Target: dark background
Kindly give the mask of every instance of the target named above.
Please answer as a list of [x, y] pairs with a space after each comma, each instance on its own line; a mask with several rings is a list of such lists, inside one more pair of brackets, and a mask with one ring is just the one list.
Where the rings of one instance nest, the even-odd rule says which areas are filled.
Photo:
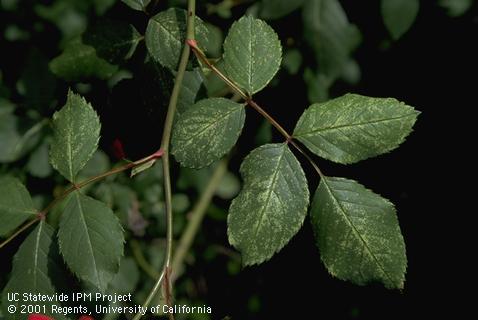
[[[466, 178], [473, 171], [466, 168], [474, 162], [474, 119], [471, 112], [476, 107], [478, 40], [478, 3], [462, 17], [452, 18], [432, 1], [423, 1], [416, 22], [408, 33], [384, 50], [382, 43], [388, 36], [381, 19], [379, 1], [341, 1], [351, 21], [357, 25], [364, 35], [362, 44], [354, 55], [361, 67], [362, 77], [357, 87], [338, 83], [331, 92], [334, 96], [350, 91], [371, 96], [394, 97], [411, 105], [422, 112], [415, 127], [415, 131], [400, 148], [388, 154], [350, 166], [342, 166], [319, 160], [319, 165], [327, 175], [348, 177], [356, 180], [395, 203], [407, 248], [408, 262], [407, 280], [403, 291], [388, 290], [378, 283], [361, 287], [332, 278], [321, 263], [308, 220], [291, 242], [268, 262], [260, 266], [246, 268], [234, 277], [228, 275], [221, 260], [210, 263], [197, 263], [187, 272], [190, 277], [203, 277], [208, 285], [203, 298], [213, 308], [216, 319], [229, 315], [234, 319], [251, 319], [250, 304], [251, 295], [260, 299], [259, 313], [252, 319], [295, 319], [300, 318], [353, 319], [429, 317], [437, 315], [455, 317], [462, 313], [468, 313], [472, 306], [466, 299], [463, 287], [472, 286], [473, 274], [465, 270], [476, 251], [464, 249], [475, 241], [472, 233], [466, 233], [476, 211], [470, 210], [469, 205], [475, 198], [466, 196], [464, 191], [475, 183]], [[306, 89], [301, 76], [291, 76], [282, 71], [279, 87], [264, 91], [257, 96], [257, 101], [290, 131], [308, 103]], [[16, 65], [27, 53], [22, 46], [1, 44], [1, 65], [6, 81], [14, 84]], [[250, 144], [255, 128], [261, 121], [251, 110], [248, 114], [248, 123], [238, 145], [238, 151], [231, 164], [231, 169], [237, 170], [241, 160], [252, 148]], [[225, 224], [206, 220], [201, 238], [209, 242], [227, 244]], [[300, 12], [270, 24], [281, 33], [279, 37], [301, 32]], [[140, 153], [160, 141], [144, 141], [144, 145], [126, 147]], [[39, 42], [38, 46], [51, 57], [57, 55], [56, 48]], [[308, 177], [316, 177], [307, 163], [302, 162]], [[246, 7], [238, 6], [233, 13], [237, 18], [243, 14]], [[18, 20], [22, 17], [3, 16], [0, 12], [0, 21]], [[319, 179], [309, 178], [311, 193], [316, 187]], [[52, 30], [52, 43], [57, 43], [59, 35]], [[276, 134], [273, 141], [281, 141]], [[195, 250], [205, 249], [198, 245]]]

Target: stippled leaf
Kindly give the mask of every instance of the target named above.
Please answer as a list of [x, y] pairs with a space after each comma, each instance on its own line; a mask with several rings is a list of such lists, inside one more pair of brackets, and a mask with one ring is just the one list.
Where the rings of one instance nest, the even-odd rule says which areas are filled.
[[298, 122], [294, 131], [294, 136], [316, 154], [329, 160], [344, 164], [352, 163], [388, 152], [398, 147], [410, 133], [419, 113], [411, 107], [392, 98], [375, 98], [352, 94], [347, 94], [341, 97], [319, 104], [314, 104], [304, 112]]
[[265, 87], [279, 70], [282, 57], [282, 50], [280, 42], [277, 35], [272, 28], [263, 21], [250, 16], [244, 16], [233, 24], [230, 29], [224, 43], [224, 56], [225, 70], [230, 78], [251, 95], [259, 91]]
[[61, 218], [58, 235], [61, 253], [70, 269], [82, 280], [87, 282], [104, 292], [110, 282], [118, 271], [120, 260], [123, 254], [124, 240], [123, 230], [117, 218], [108, 206], [101, 202], [86, 196], [76, 190], [68, 203]]
[[102, 19], [93, 25], [89, 26], [82, 38], [84, 43], [85, 44], [94, 47], [98, 56], [99, 57], [106, 60], [111, 63], [116, 64], [130, 58], [134, 53], [138, 44], [142, 38], [141, 34], [130, 24], [120, 21], [106, 19]]
[[0, 178], [0, 236], [5, 236], [22, 224], [26, 219], [34, 217], [36, 212], [32, 200], [28, 191], [18, 179], [9, 176]]
[[96, 150], [98, 145], [100, 130], [101, 125], [97, 114], [90, 104], [81, 96], [69, 91], [66, 104], [62, 109], [53, 115], [53, 128], [54, 134], [51, 146], [50, 155], [50, 161], [53, 167], [61, 173], [69, 181], [74, 182], [78, 173], [88, 161]]
[[138, 11], [145, 11], [146, 9], [146, 8], [151, 1], [152, 0], [120, 0], [131, 8]]
[[[150, 19], [147, 28], [145, 37], [146, 45], [151, 56], [162, 65], [172, 70], [177, 70], [182, 49], [185, 44], [186, 36], [186, 24], [187, 12], [183, 9], [171, 8], [159, 13]], [[196, 38], [199, 44], [208, 42], [207, 38], [208, 30], [204, 23], [196, 16], [195, 25]]]
[[226, 154], [235, 144], [242, 130], [245, 119], [245, 111], [243, 105], [224, 98], [211, 98], [202, 100], [182, 114], [175, 125], [171, 141], [172, 149], [172, 153], [179, 162], [185, 167], [198, 168], [205, 167]]
[[305, 176], [299, 163], [286, 144], [267, 144], [256, 149], [247, 156], [241, 166], [240, 172], [244, 180], [244, 187], [239, 194], [232, 202], [229, 210], [228, 223], [228, 232], [229, 242], [241, 252], [244, 265], [259, 264], [269, 259], [277, 252], [283, 248], [298, 231], [302, 225], [307, 212], [309, 201], [309, 193]]
[[[21, 297], [25, 294], [31, 294], [54, 295], [57, 291], [52, 282], [51, 277], [58, 269], [55, 259], [58, 255], [56, 246], [53, 242], [54, 234], [54, 229], [42, 220], [34, 230], [29, 234], [20, 247], [14, 257], [13, 262], [13, 269], [10, 279], [3, 292], [2, 297], [4, 313], [7, 319], [28, 319], [28, 313], [21, 313], [21, 309], [20, 305], [24, 303], [21, 298], [17, 302], [7, 300], [7, 295], [15, 293]], [[38, 301], [33, 304], [40, 306], [45, 306], [45, 313], [56, 318], [59, 316], [52, 312], [52, 305], [59, 305], [59, 302], [43, 301]], [[17, 311], [12, 314], [11, 309], [6, 310], [8, 305], [14, 305]], [[60, 315], [60, 319], [64, 318]]]
[[314, 197], [311, 212], [311, 220], [322, 260], [331, 274], [343, 280], [348, 280], [359, 285], [363, 285], [372, 281], [380, 281], [388, 288], [403, 288], [407, 263], [404, 241], [400, 229], [393, 204], [354, 181], [342, 178], [324, 177], [321, 181]]
[[419, 0], [382, 0], [381, 5], [381, 9], [382, 15], [385, 25], [393, 39], [397, 40], [404, 34], [408, 31], [413, 24], [415, 20], [419, 10]]
[[76, 38], [68, 43], [63, 53], [52, 60], [49, 65], [51, 71], [57, 76], [67, 81], [79, 81], [92, 78], [107, 79], [111, 77], [117, 70], [117, 66], [112, 65], [105, 60], [98, 57], [95, 48], [82, 43], [80, 38]]

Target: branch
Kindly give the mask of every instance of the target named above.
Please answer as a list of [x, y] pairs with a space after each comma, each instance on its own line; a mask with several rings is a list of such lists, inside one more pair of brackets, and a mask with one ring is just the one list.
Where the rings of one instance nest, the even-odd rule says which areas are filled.
[[34, 218], [27, 222], [8, 238], [0, 244], [0, 249], [6, 245], [19, 235], [37, 222], [45, 218], [49, 211], [70, 194], [74, 191], [81, 189], [85, 186], [110, 176], [127, 170], [141, 165], [147, 162], [151, 161], [155, 161], [163, 155], [164, 151], [161, 149], [152, 154], [142, 159], [138, 160], [134, 162], [130, 162], [124, 165], [110, 170], [102, 174], [95, 176], [89, 178], [77, 184], [73, 185], [66, 190], [60, 195], [52, 200], [45, 208], [36, 214], [35, 218]]
[[173, 273], [171, 277], [173, 283], [179, 276], [178, 271], [182, 265], [185, 258], [193, 242], [213, 196], [224, 175], [227, 171], [227, 167], [228, 163], [227, 159], [222, 159], [214, 171], [205, 189], [201, 195], [199, 200], [194, 207], [189, 215], [190, 219], [186, 228], [182, 235], [176, 248], [176, 251], [172, 263], [172, 267]]
[[[151, 302], [158, 292], [162, 284], [163, 279], [168, 271], [167, 278], [169, 282], [169, 273], [171, 269], [172, 244], [173, 240], [173, 225], [172, 202], [171, 181], [169, 159], [169, 148], [171, 133], [179, 95], [190, 54], [190, 47], [184, 44], [179, 65], [170, 99], [161, 142], [161, 149], [165, 152], [162, 158], [163, 166], [163, 176], [166, 217], [167, 236], [166, 237], [166, 256], [158, 279], [143, 305], [143, 308], [148, 308]], [[187, 27], [186, 38], [188, 43], [195, 40], [195, 29], [194, 25], [195, 17], [195, 0], [188, 0], [187, 21]], [[169, 283], [166, 286], [167, 301], [169, 301], [171, 287]], [[139, 320], [143, 314], [137, 313], [132, 320]], [[170, 313], [170, 320], [175, 318]]]

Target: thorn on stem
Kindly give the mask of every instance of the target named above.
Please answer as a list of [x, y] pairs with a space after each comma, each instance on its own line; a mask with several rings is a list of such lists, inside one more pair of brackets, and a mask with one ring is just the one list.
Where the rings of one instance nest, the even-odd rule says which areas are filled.
[[159, 149], [159, 150], [152, 154], [152, 159], [156, 159], [160, 158], [164, 155], [164, 151], [163, 149]]
[[195, 49], [199, 48], [197, 46], [197, 41], [194, 39], [187, 39], [186, 42], [187, 45], [194, 49]]

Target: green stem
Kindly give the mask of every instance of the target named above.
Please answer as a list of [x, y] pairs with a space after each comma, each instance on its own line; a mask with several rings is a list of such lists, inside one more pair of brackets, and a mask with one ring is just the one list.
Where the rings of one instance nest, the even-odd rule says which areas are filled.
[[[173, 233], [172, 197], [169, 158], [169, 147], [173, 122], [176, 111], [178, 99], [187, 65], [189, 60], [190, 52], [190, 46], [184, 45], [181, 55], [180, 61], [168, 107], [161, 143], [161, 149], [165, 152], [162, 158], [163, 168], [163, 176], [167, 231], [166, 240], [166, 253], [164, 262], [158, 279], [143, 305], [143, 308], [148, 308], [150, 304], [160, 289], [162, 284], [163, 278], [170, 278], [166, 273], [171, 271], [171, 264]], [[194, 23], [195, 19], [195, 0], [188, 0], [187, 21], [187, 28], [186, 37], [187, 41], [195, 41]], [[142, 315], [138, 312], [132, 320], [139, 320]], [[169, 303], [170, 292], [166, 292], [166, 299]], [[168, 283], [165, 287], [169, 290], [171, 286]]]
[[214, 171], [206, 187], [201, 195], [199, 200], [194, 207], [189, 215], [190, 219], [186, 228], [181, 237], [178, 244], [175, 249], [175, 253], [173, 258], [172, 265], [173, 274], [171, 278], [173, 283], [180, 273], [178, 273], [197, 233], [214, 194], [224, 175], [227, 171], [227, 167], [228, 163], [227, 159], [222, 159]]
[[132, 162], [126, 164], [99, 175], [92, 177], [73, 185], [67, 189], [60, 195], [52, 200], [45, 208], [36, 214], [35, 218], [34, 218], [27, 222], [13, 234], [5, 240], [0, 244], [0, 249], [6, 245], [19, 235], [37, 222], [45, 218], [49, 211], [60, 202], [73, 192], [82, 188], [87, 185], [103, 179], [109, 176], [119, 173], [138, 166], [150, 161], [154, 161], [159, 158], [163, 156], [163, 150], [159, 149], [158, 151], [142, 159]]

